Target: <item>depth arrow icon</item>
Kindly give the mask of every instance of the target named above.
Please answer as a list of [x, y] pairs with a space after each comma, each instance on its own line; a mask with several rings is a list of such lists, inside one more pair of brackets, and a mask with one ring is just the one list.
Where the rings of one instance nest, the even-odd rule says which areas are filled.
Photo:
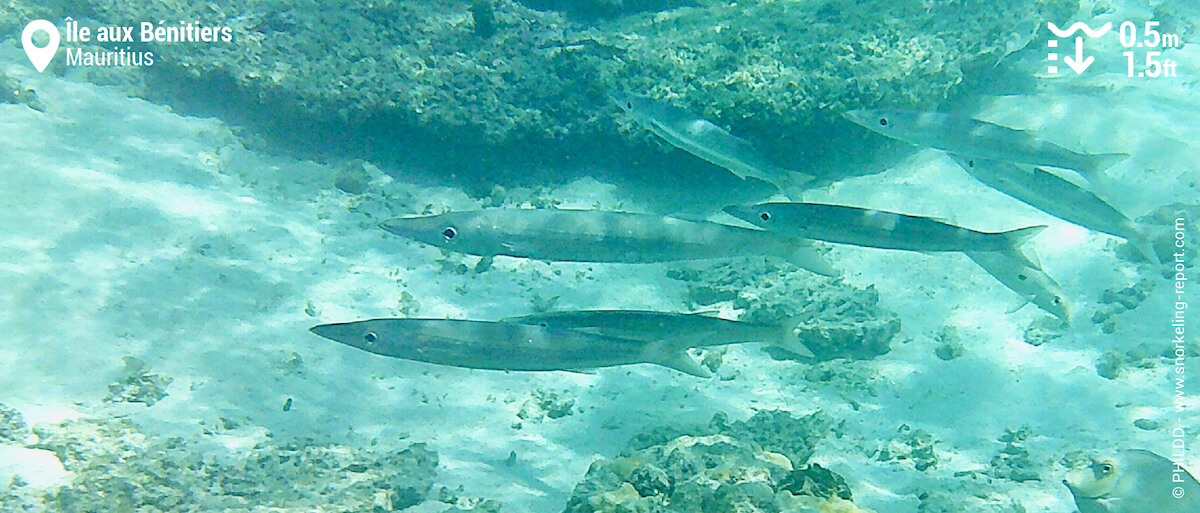
[[1068, 56], [1064, 58], [1064, 62], [1074, 71], [1078, 74], [1083, 73], [1094, 61], [1094, 57], [1088, 56], [1085, 60], [1083, 53], [1083, 37], [1075, 37], [1075, 57]]

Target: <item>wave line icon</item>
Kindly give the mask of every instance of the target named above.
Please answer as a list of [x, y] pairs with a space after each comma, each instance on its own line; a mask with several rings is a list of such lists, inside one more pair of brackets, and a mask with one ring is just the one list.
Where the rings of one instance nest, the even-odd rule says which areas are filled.
[[1103, 25], [1099, 29], [1093, 30], [1089, 26], [1082, 22], [1076, 22], [1068, 27], [1066, 30], [1059, 29], [1053, 22], [1048, 22], [1048, 27], [1050, 31], [1054, 33], [1057, 38], [1066, 38], [1071, 36], [1081, 30], [1092, 38], [1099, 38], [1108, 32], [1112, 26], [1112, 22], [1108, 22]]

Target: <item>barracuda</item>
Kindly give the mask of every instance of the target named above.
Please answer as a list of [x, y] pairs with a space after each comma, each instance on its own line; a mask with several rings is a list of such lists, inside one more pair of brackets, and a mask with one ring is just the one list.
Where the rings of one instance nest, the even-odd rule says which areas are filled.
[[764, 256], [776, 257], [818, 274], [833, 276], [838, 273], [805, 241], [790, 237], [781, 237], [762, 231], [703, 221], [695, 221], [649, 214], [584, 210], [522, 209], [492, 209], [393, 219], [380, 224], [383, 229], [396, 235], [459, 252], [486, 257], [502, 255], [552, 261], [574, 262], [640, 263]]
[[517, 323], [437, 319], [409, 319], [385, 318], [313, 326], [310, 331], [319, 336], [365, 351], [384, 356], [435, 364], [474, 369], [516, 371], [572, 371], [644, 363], [661, 365], [698, 377], [711, 377], [711, 373], [696, 363], [686, 352], [687, 346], [671, 341], [647, 341], [599, 335], [572, 330]]
[[844, 117], [857, 124], [880, 134], [916, 145], [931, 147], [967, 156], [1001, 161], [1041, 165], [1076, 170], [1091, 181], [1103, 181], [1103, 171], [1130, 156], [1123, 153], [1089, 154], [1078, 153], [1036, 137], [1027, 132], [973, 119], [969, 117], [933, 112], [866, 110], [844, 112]]
[[1026, 168], [1010, 163], [967, 157], [951, 153], [950, 157], [972, 176], [982, 183], [1033, 207], [1063, 220], [1100, 232], [1124, 238], [1151, 262], [1157, 262], [1158, 258], [1148, 238], [1137, 225], [1123, 214], [1093, 193], [1052, 173], [1036, 167]]
[[769, 183], [784, 192], [793, 191], [812, 180], [811, 176], [777, 166], [769, 162], [747, 141], [733, 135], [718, 126], [683, 109], [644, 96], [621, 92], [609, 92], [610, 98], [642, 125], [672, 145], [715, 165], [725, 168], [740, 178], [749, 176]]
[[722, 209], [727, 213], [769, 231], [792, 236], [867, 247], [925, 252], [963, 251], [1000, 252], [1012, 255], [1035, 267], [1018, 249], [1020, 245], [1043, 230], [1045, 225], [1032, 226], [1004, 232], [981, 232], [941, 222], [930, 218], [849, 206], [812, 203], [763, 203], [752, 206], [729, 206]]
[[1003, 285], [1019, 295], [1026, 301], [1021, 306], [1030, 302], [1066, 323], [1070, 322], [1070, 305], [1059, 284], [1044, 272], [1027, 265], [1022, 261], [1002, 253], [992, 252], [966, 252], [966, 255]]
[[647, 341], [671, 340], [689, 347], [702, 347], [759, 342], [777, 346], [803, 356], [813, 357], [813, 352], [800, 341], [794, 331], [798, 320], [789, 320], [779, 325], [761, 324], [723, 319], [696, 313], [687, 314], [636, 310], [587, 310], [583, 311], [562, 311], [507, 318], [501, 321], [563, 329], [570, 329], [614, 337]]

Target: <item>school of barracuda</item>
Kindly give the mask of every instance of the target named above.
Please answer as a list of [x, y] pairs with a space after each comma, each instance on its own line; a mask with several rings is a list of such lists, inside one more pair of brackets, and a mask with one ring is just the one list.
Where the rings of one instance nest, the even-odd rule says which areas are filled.
[[[1014, 293], [1066, 323], [1070, 323], [1070, 302], [1057, 282], [1042, 270], [1035, 256], [1021, 247], [1047, 226], [1017, 226], [1003, 232], [983, 232], [912, 213], [892, 212], [861, 206], [798, 202], [769, 202], [752, 205], [728, 205], [723, 212], [744, 222], [746, 226], [656, 214], [592, 210], [538, 209], [489, 209], [397, 218], [382, 222], [380, 228], [400, 237], [483, 258], [484, 266], [496, 255], [551, 261], [637, 264], [674, 261], [762, 257], [775, 258], [820, 275], [836, 277], [839, 271], [810, 244], [815, 241], [879, 249], [924, 252], [961, 252]], [[689, 348], [752, 342], [772, 344], [803, 356], [813, 355], [788, 326], [768, 326], [695, 314], [630, 310], [558, 311], [495, 321], [403, 318], [365, 320], [316, 326], [311, 331], [326, 338], [384, 356], [466, 368], [518, 371], [579, 370], [642, 363], [659, 364], [700, 378], [711, 375], [687, 354]], [[1157, 259], [1142, 229], [1097, 194], [1105, 169], [1129, 156], [1121, 153], [1087, 154], [1074, 152], [1025, 132], [953, 114], [878, 110], [846, 111], [843, 117], [869, 130], [915, 145], [946, 151], [969, 175], [984, 184], [1051, 215], [1083, 227], [1124, 238], [1148, 259]], [[772, 164], [751, 143], [688, 111], [646, 96], [614, 91], [607, 96], [643, 127], [674, 146], [743, 178], [769, 182], [785, 197], [797, 197], [813, 177]], [[1082, 186], [1059, 175], [1072, 170], [1081, 175], [1089, 186]]]

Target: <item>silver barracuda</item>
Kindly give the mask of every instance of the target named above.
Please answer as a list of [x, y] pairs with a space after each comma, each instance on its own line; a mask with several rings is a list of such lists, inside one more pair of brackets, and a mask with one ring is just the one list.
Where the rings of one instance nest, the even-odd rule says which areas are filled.
[[319, 336], [378, 355], [442, 365], [475, 369], [515, 371], [571, 371], [643, 363], [657, 364], [699, 377], [710, 377], [711, 373], [694, 361], [686, 352], [687, 347], [670, 341], [647, 341], [612, 337], [571, 330], [516, 323], [441, 319], [411, 319], [383, 318], [314, 326], [309, 330]]
[[642, 263], [766, 256], [780, 258], [818, 274], [833, 276], [838, 274], [806, 241], [788, 237], [781, 238], [763, 231], [704, 221], [695, 221], [650, 214], [585, 210], [525, 209], [491, 209], [426, 216], [397, 218], [383, 222], [380, 226], [390, 233], [457, 252], [487, 257], [498, 255], [564, 262]]
[[715, 165], [725, 168], [740, 178], [753, 177], [772, 184], [782, 191], [793, 190], [812, 180], [811, 176], [777, 166], [769, 162], [747, 141], [731, 134], [720, 127], [681, 108], [644, 96], [621, 92], [610, 92], [609, 97], [639, 123], [672, 145]]
[[759, 342], [774, 345], [803, 356], [814, 357], [811, 350], [800, 341], [794, 331], [797, 322], [788, 321], [778, 325], [762, 324], [730, 320], [693, 313], [688, 314], [634, 310], [586, 310], [582, 311], [562, 311], [507, 318], [502, 321], [562, 329], [570, 329], [614, 337], [649, 341], [669, 340], [690, 347], [702, 347]]
[[969, 157], [951, 153], [950, 157], [972, 176], [982, 183], [1046, 213], [1077, 225], [1125, 239], [1152, 262], [1157, 262], [1158, 258], [1148, 238], [1135, 223], [1095, 194], [1048, 171], [1036, 167], [1028, 168], [1009, 163]]
[[724, 212], [769, 231], [804, 238], [868, 247], [926, 252], [968, 251], [1009, 253], [1024, 260], [1018, 246], [1044, 229], [1044, 225], [1032, 226], [1004, 232], [981, 232], [941, 222], [930, 218], [849, 206], [814, 203], [763, 203], [752, 206], [730, 206], [723, 208]]
[[844, 113], [844, 117], [857, 124], [880, 134], [916, 145], [932, 147], [966, 156], [1002, 161], [1058, 167], [1078, 171], [1091, 181], [1102, 181], [1104, 170], [1130, 156], [1123, 153], [1090, 154], [1078, 153], [1039, 138], [1027, 132], [973, 119], [965, 116], [933, 112], [868, 110], [856, 110]]
[[1070, 322], [1070, 305], [1058, 283], [1043, 271], [1029, 266], [1023, 261], [1003, 253], [991, 252], [966, 252], [966, 255], [1003, 285], [1021, 296], [1026, 301], [1021, 306], [1030, 302], [1066, 323]]

